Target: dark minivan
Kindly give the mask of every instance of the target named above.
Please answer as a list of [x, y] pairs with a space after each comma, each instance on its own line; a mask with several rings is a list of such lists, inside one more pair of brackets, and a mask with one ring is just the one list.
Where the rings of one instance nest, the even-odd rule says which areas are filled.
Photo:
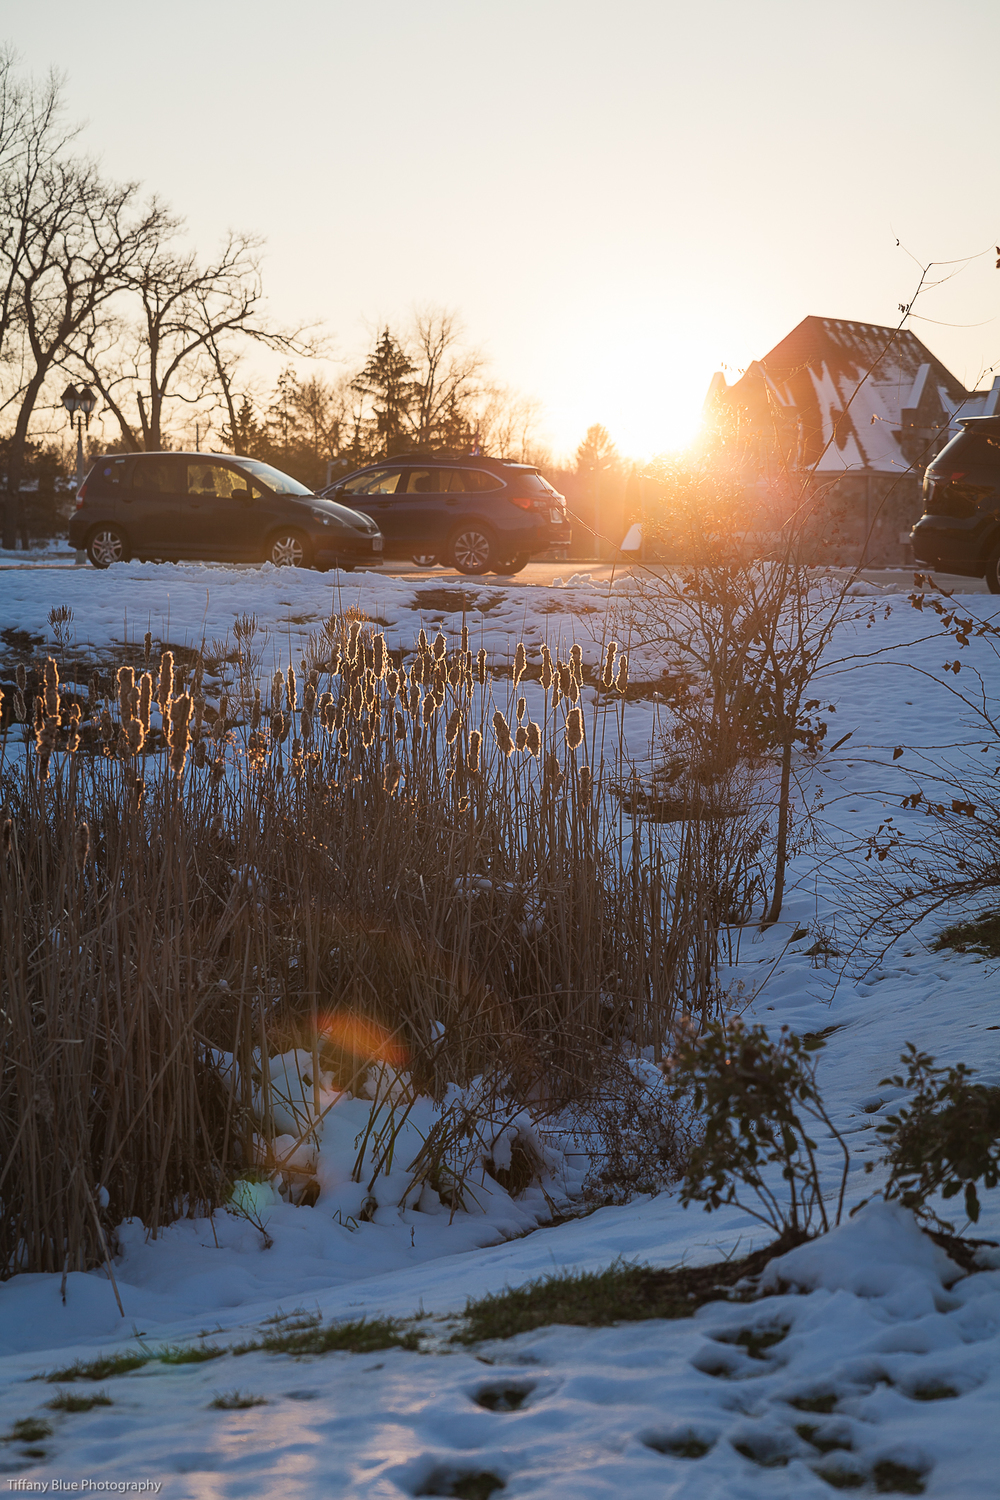
[[383, 541], [377, 526], [368, 516], [317, 495], [296, 480], [269, 465], [252, 459], [209, 453], [156, 453], [100, 457], [80, 487], [69, 529], [70, 546], [85, 550], [98, 569], [129, 559], [248, 561], [324, 569], [380, 562]]
[[450, 458], [402, 454], [358, 471], [322, 492], [327, 496], [369, 514], [383, 533], [386, 557], [410, 558], [428, 567], [438, 561], [468, 574], [519, 572], [536, 552], [567, 548], [571, 538], [564, 499], [534, 466], [472, 456]]
[[990, 593], [1000, 593], [1000, 416], [959, 419], [962, 431], [943, 448], [926, 470], [923, 483], [923, 514], [910, 534], [916, 560], [932, 569], [963, 576], [985, 577]]

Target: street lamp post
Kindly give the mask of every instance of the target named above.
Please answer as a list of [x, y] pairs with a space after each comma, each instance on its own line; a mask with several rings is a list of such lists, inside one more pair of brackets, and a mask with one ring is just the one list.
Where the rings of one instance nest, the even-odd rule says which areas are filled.
[[[62, 395], [61, 402], [68, 412], [71, 427], [75, 425], [77, 430], [76, 474], [76, 491], [78, 495], [84, 479], [83, 430], [85, 421], [88, 428], [91, 415], [96, 404], [96, 396], [88, 384], [78, 387], [70, 383]], [[75, 559], [78, 565], [85, 561], [85, 553], [78, 550]]]

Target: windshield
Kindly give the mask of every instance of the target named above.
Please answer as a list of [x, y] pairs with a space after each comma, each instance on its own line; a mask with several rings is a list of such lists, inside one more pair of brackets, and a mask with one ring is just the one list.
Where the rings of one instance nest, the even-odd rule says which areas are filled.
[[240, 456], [236, 461], [241, 469], [248, 472], [277, 494], [302, 495], [310, 495], [314, 492], [285, 473], [265, 463]]

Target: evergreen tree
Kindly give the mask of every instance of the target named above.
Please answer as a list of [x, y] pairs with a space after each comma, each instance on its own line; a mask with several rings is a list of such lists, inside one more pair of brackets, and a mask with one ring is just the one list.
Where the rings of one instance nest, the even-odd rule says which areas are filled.
[[374, 406], [381, 456], [390, 456], [405, 449], [406, 414], [413, 398], [415, 366], [386, 326], [363, 369], [353, 383], [356, 391], [371, 398]]

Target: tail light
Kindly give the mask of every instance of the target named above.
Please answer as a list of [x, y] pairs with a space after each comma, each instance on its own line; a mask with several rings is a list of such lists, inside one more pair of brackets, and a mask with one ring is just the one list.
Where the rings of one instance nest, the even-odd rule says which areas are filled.
[[549, 511], [551, 501], [549, 497], [535, 496], [531, 497], [517, 496], [507, 496], [511, 503], [526, 511], [534, 510]]
[[80, 486], [77, 492], [75, 504], [75, 509], [80, 509], [84, 504], [86, 497], [86, 493], [87, 485], [85, 480]]

